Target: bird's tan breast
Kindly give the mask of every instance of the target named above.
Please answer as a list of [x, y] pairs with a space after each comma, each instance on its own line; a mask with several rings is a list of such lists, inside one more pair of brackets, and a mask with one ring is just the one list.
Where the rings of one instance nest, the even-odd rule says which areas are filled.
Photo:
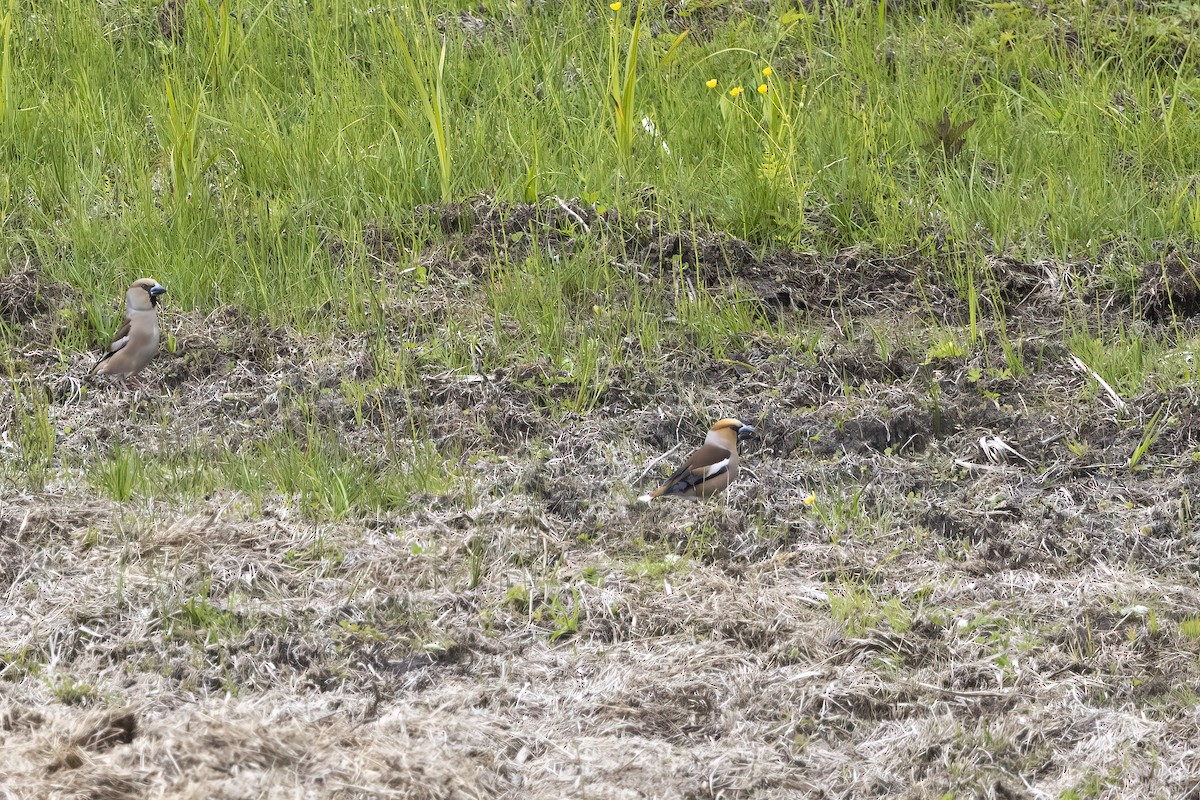
[[98, 371], [110, 375], [131, 375], [141, 370], [157, 355], [159, 349], [160, 331], [157, 316], [154, 311], [144, 312], [139, 311], [130, 315], [130, 325], [127, 344], [99, 365]]

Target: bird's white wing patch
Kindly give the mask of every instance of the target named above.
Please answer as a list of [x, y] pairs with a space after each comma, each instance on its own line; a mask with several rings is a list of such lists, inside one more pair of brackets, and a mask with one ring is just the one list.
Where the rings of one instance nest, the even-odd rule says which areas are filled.
[[110, 353], [116, 352], [125, 346], [128, 342], [130, 337], [127, 335], [118, 339], [117, 339], [112, 342], [108, 349]]
[[725, 469], [729, 465], [729, 457], [712, 464], [705, 468], [703, 476], [706, 479], [711, 477]]

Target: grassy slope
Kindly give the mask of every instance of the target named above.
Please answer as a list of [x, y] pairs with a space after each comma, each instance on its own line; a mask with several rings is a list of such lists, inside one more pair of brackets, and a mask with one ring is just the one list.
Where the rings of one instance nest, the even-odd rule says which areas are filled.
[[[807, 14], [717, 3], [646, 10], [632, 156], [618, 152], [608, 94], [611, 25], [626, 44], [633, 11], [577, 2], [435, 8], [410, 18], [337, 2], [212, 5], [190, 0], [183, 38], [163, 39], [154, 5], [65, 2], [17, 6], [10, 36], [0, 185], [1, 289], [0, 525], [9, 597], [0, 625], [0, 677], [11, 779], [64, 790], [171, 791], [178, 762], [218, 797], [327, 777], [331, 791], [442, 797], [504, 790], [709, 796], [801, 791], [1075, 795], [1179, 794], [1198, 778], [1182, 744], [1194, 731], [1198, 644], [1190, 505], [1195, 449], [1191, 322], [1148, 318], [1145, 264], [1197, 237], [1198, 82], [1189, 8], [950, 3]], [[727, 506], [629, 509], [635, 484], [666, 449], [698, 440], [710, 416], [751, 417], [764, 431]], [[143, 393], [73, 385], [116, 322], [114, 297], [143, 273], [168, 285], [168, 347]], [[440, 46], [445, 32], [446, 174], [397, 37], [427, 66]], [[974, 122], [953, 159], [930, 148], [928, 128], [943, 113]], [[975, 442], [986, 433], [1014, 443], [1035, 465], [987, 468]], [[141, 729], [129, 747], [114, 747], [123, 726], [128, 705]], [[208, 731], [201, 748], [182, 747], [181, 729]], [[1072, 354], [1112, 385], [1121, 410]]]

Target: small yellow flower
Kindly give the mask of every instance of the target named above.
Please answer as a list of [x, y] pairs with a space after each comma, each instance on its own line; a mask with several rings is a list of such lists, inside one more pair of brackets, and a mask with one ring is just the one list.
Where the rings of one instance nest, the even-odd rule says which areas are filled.
[[762, 75], [769, 78], [773, 73], [773, 69], [769, 66], [767, 66], [762, 69]]
[[815, 494], [811, 494], [806, 496], [803, 501], [806, 506], [813, 506], [816, 502], [816, 498]]
[[765, 95], [768, 91], [768, 85], [764, 83], [765, 84], [760, 84], [757, 88], [758, 93]]
[[729, 95], [733, 97], [737, 97], [743, 93], [743, 88], [739, 86], [740, 87], [735, 87], [729, 90]]
[[717, 84], [717, 80], [715, 78], [707, 80], [705, 85], [710, 89], [716, 88]]
[[621, 10], [622, 4], [619, 2], [612, 2], [609, 6], [612, 11], [617, 12]]

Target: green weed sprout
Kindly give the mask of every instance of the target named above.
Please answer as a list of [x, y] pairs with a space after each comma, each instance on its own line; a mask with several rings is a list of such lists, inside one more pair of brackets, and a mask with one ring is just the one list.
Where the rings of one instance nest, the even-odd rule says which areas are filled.
[[0, 40], [2, 40], [2, 54], [0, 54], [0, 124], [6, 119], [11, 106], [11, 45], [15, 0], [10, 0], [8, 10], [0, 22]]
[[191, 190], [195, 181], [207, 166], [200, 161], [203, 142], [199, 137], [199, 123], [201, 110], [204, 104], [203, 90], [198, 89], [198, 96], [189, 104], [179, 92], [178, 79], [174, 79], [164, 64], [164, 80], [167, 109], [165, 137], [162, 144], [169, 155], [173, 190], [177, 199], [185, 199]]
[[[446, 35], [442, 35], [440, 50], [435, 51], [436, 45], [432, 41], [425, 47], [411, 45], [401, 26], [393, 20], [392, 30], [414, 91], [419, 99], [430, 127], [438, 159], [440, 191], [443, 203], [452, 200], [451, 187], [453, 168], [449, 142], [445, 96], [445, 67], [447, 47]], [[389, 103], [397, 113], [402, 113], [399, 105], [384, 86], [383, 91]], [[424, 29], [433, 30], [433, 23], [425, 9]], [[410, 23], [409, 28], [419, 27]]]
[[609, 63], [609, 95], [612, 102], [616, 147], [619, 162], [623, 166], [627, 165], [632, 152], [634, 129], [634, 106], [636, 94], [637, 70], [637, 58], [643, 3], [639, 2], [622, 66], [621, 59], [621, 48], [622, 30], [620, 13], [622, 2], [614, 2], [609, 5], [612, 15], [609, 22], [610, 34]]

